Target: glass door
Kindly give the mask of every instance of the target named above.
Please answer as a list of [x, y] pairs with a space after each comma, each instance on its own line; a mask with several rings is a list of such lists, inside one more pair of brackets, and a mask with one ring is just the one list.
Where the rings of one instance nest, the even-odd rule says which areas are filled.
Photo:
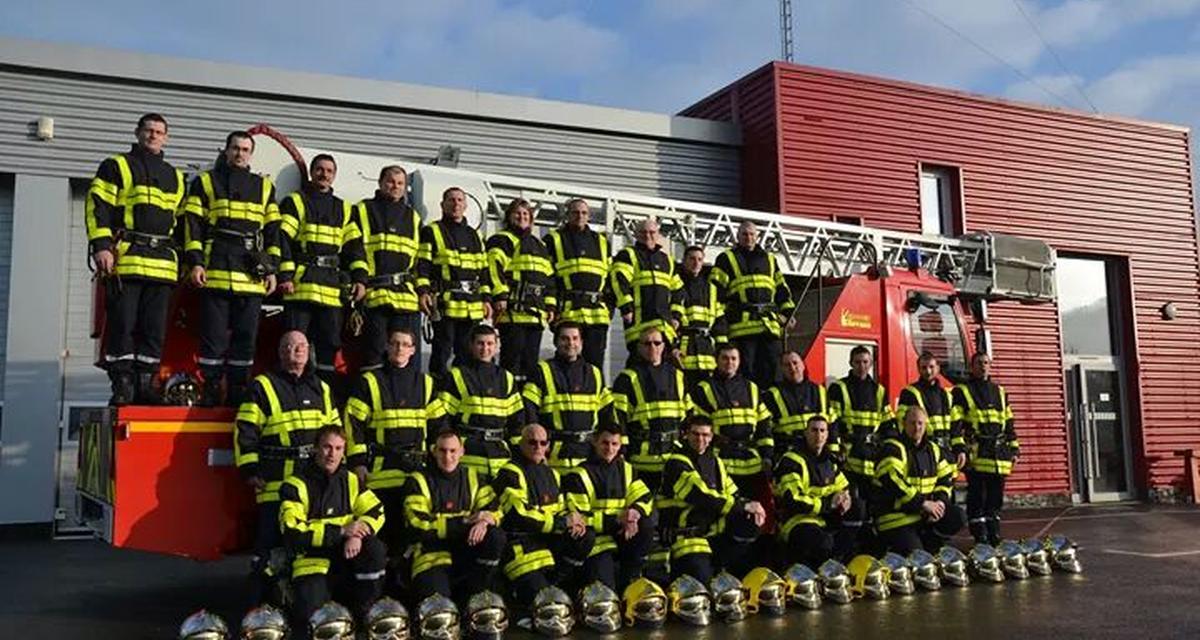
[[1134, 498], [1130, 481], [1131, 467], [1121, 375], [1116, 363], [1111, 362], [1082, 362], [1074, 364], [1066, 373], [1071, 422], [1076, 484], [1083, 493], [1083, 499], [1089, 502], [1124, 500]]

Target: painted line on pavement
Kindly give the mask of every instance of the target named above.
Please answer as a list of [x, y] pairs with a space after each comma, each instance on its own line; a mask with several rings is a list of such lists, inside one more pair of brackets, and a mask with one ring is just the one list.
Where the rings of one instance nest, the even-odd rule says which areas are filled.
[[1104, 549], [1103, 552], [1110, 554], [1133, 556], [1158, 559], [1197, 555], [1200, 555], [1200, 550], [1172, 552], [1162, 552], [1158, 553], [1148, 552], [1143, 552], [1115, 549]]
[[1074, 508], [1073, 506], [1065, 508], [1061, 511], [1045, 525], [1042, 528], [1034, 537], [1037, 538], [1041, 538], [1053, 525], [1061, 520], [1065, 515], [1067, 513]]
[[1200, 510], [1192, 510], [1177, 510], [1138, 512], [1127, 512], [1104, 514], [1084, 514], [1068, 516], [1058, 515], [1053, 517], [1039, 518], [1008, 519], [1002, 520], [1006, 524], [1027, 524], [1058, 520], [1063, 521], [1083, 520], [1128, 517], [1140, 517], [1156, 515], [1200, 515]]

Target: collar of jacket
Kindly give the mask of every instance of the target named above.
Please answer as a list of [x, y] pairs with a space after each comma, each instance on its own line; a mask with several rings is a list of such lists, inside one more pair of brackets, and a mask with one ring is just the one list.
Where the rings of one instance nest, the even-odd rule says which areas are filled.
[[165, 152], [153, 153], [147, 150], [138, 143], [132, 143], [130, 153], [137, 156], [148, 159], [157, 159], [161, 160], [165, 158]]
[[311, 378], [315, 376], [315, 366], [310, 362], [305, 365], [305, 366], [301, 373], [297, 375], [281, 367], [279, 371], [280, 376], [293, 383], [310, 380]]
[[332, 198], [334, 195], [334, 190], [331, 186], [328, 191], [320, 191], [312, 181], [308, 181], [303, 188], [305, 195], [312, 199], [325, 198]]
[[386, 207], [401, 206], [406, 204], [406, 200], [403, 196], [400, 200], [393, 200], [387, 195], [380, 190], [377, 189], [373, 197], [376, 202]]

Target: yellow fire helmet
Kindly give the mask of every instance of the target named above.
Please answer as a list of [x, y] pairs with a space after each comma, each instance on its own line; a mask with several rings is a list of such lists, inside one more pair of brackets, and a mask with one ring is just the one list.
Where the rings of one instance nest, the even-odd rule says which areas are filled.
[[787, 591], [787, 585], [783, 578], [767, 567], [758, 567], [749, 572], [743, 581], [743, 585], [747, 592], [747, 609], [751, 614], [758, 613], [760, 609], [766, 614], [774, 616], [781, 616], [786, 613]]
[[889, 594], [888, 584], [890, 573], [886, 566], [873, 557], [865, 554], [854, 557], [847, 567], [851, 580], [851, 591], [856, 598], [866, 597], [872, 599], [878, 600], [887, 598]]
[[661, 627], [664, 623], [667, 615], [667, 596], [661, 587], [649, 579], [642, 577], [630, 583], [626, 588], [623, 595], [625, 623], [632, 626], [655, 628]]

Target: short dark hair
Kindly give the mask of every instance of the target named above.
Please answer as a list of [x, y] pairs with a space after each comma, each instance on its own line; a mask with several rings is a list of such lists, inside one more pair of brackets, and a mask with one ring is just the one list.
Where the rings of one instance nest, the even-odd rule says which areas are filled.
[[410, 329], [404, 328], [395, 328], [388, 331], [387, 335], [389, 339], [396, 334], [403, 334], [409, 336], [415, 346], [417, 344], [417, 340], [416, 336]]
[[462, 187], [453, 186], [444, 190], [442, 194], [441, 200], [445, 201], [449, 194], [456, 191], [464, 194], [465, 197], [466, 192]]
[[148, 122], [158, 122], [163, 125], [164, 129], [169, 130], [169, 126], [165, 117], [158, 113], [151, 112], [143, 115], [137, 120], [137, 130], [142, 129]]
[[433, 440], [434, 443], [438, 442], [444, 439], [453, 438], [458, 439], [461, 445], [462, 439], [459, 433], [452, 428], [448, 427], [444, 427], [437, 432]]
[[827, 417], [819, 413], [815, 414], [808, 419], [806, 423], [806, 429], [810, 428], [813, 425], [818, 422], [823, 422], [828, 425], [829, 421]]
[[699, 426], [706, 426], [712, 428], [713, 426], [713, 420], [707, 416], [700, 414], [693, 414], [686, 417], [682, 424], [683, 433], [687, 433], [692, 427]]
[[698, 245], [688, 245], [684, 250], [683, 254], [685, 256], [690, 253], [695, 252], [699, 252], [703, 254], [706, 250], [704, 248]]
[[335, 435], [342, 439], [344, 442], [348, 442], [348, 437], [343, 427], [337, 424], [330, 423], [323, 426], [317, 431], [314, 441], [318, 446], [326, 438], [332, 435]]
[[575, 329], [579, 331], [582, 336], [583, 325], [576, 321], [563, 321], [556, 324], [554, 328], [554, 334], [555, 338], [559, 337], [562, 331], [569, 329]]
[[937, 356], [930, 351], [926, 350], [921, 352], [918, 358], [918, 363], [928, 361], [932, 361], [937, 362], [938, 360]]
[[853, 348], [850, 352], [850, 359], [852, 362], [854, 358], [861, 354], [871, 355], [873, 359], [873, 353], [870, 347], [863, 345], [858, 345]]
[[468, 336], [468, 344], [473, 343], [478, 337], [485, 336], [497, 336], [498, 334], [496, 330], [493, 326], [485, 324], [476, 324], [470, 330]]
[[978, 351], [971, 357], [971, 364], [973, 365], [981, 358], [986, 356], [990, 358], [992, 356], [988, 352], [984, 351]]
[[617, 423], [609, 421], [604, 421], [597, 426], [593, 435], [594, 437], [603, 434], [609, 434], [619, 436], [625, 435], [622, 427]]
[[581, 203], [585, 205], [590, 213], [591, 207], [584, 198], [575, 197], [567, 200], [564, 206], [564, 210], [568, 212], [573, 208], [576, 203]]
[[738, 351], [740, 357], [740, 351], [736, 345], [729, 342], [718, 344], [715, 355], [719, 357], [723, 353], [731, 351]]
[[236, 130], [238, 131], [233, 131], [228, 134], [225, 141], [225, 150], [230, 147], [234, 140], [239, 139], [245, 139], [250, 141], [252, 152], [255, 147], [255, 142], [253, 137], [249, 132], [242, 130]]
[[309, 167], [310, 172], [315, 169], [318, 162], [327, 161], [334, 165], [336, 171], [337, 163], [335, 159], [331, 154], [325, 153], [320, 153], [315, 155], [310, 162]]
[[402, 167], [398, 165], [387, 165], [380, 170], [379, 176], [378, 180], [382, 180], [392, 173], [399, 173], [403, 175], [407, 178], [407, 171]]

